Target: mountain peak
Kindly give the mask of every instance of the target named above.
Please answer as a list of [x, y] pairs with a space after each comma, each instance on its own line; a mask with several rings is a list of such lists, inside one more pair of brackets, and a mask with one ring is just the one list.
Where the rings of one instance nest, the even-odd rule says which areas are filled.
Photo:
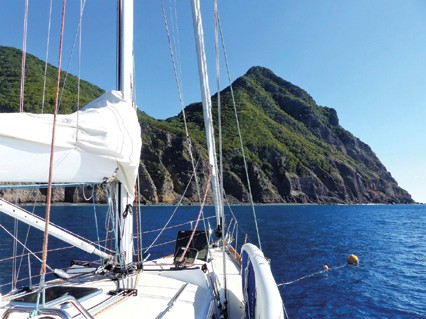
[[[262, 203], [299, 202], [324, 203], [412, 203], [410, 195], [398, 186], [396, 182], [367, 144], [361, 141], [352, 134], [340, 126], [336, 110], [331, 108], [318, 106], [312, 97], [303, 89], [283, 79], [267, 68], [254, 66], [232, 84], [238, 112], [240, 126], [246, 147], [250, 177], [254, 201]], [[231, 90], [227, 88], [221, 92], [222, 106], [222, 128], [223, 134], [224, 180], [225, 192], [232, 200], [245, 201], [249, 198], [246, 184], [242, 167], [242, 160], [234, 130], [233, 112]], [[204, 144], [204, 124], [202, 115], [201, 104], [197, 103], [186, 108], [187, 121], [191, 129], [190, 135], [196, 138], [200, 145]], [[182, 117], [169, 118], [167, 124], [182, 128]], [[182, 149], [172, 150], [167, 147], [160, 154], [176, 153], [173, 158], [182, 153]], [[165, 170], [170, 166], [168, 158], [164, 165]], [[213, 96], [213, 106], [215, 106], [217, 96]], [[218, 115], [213, 108], [213, 119]], [[156, 163], [163, 161], [157, 157]], [[177, 176], [170, 171], [169, 176]]]
[[302, 100], [312, 105], [316, 105], [316, 103], [312, 97], [304, 90], [288, 81], [276, 75], [274, 72], [267, 68], [259, 66], [254, 66], [249, 69], [243, 77], [253, 79], [267, 91], [273, 94], [278, 91], [285, 91], [293, 96]]
[[249, 68], [250, 69], [246, 72], [245, 76], [249, 76], [252, 74], [256, 74], [266, 76], [276, 76], [273, 72], [273, 71], [265, 67], [259, 66], [253, 66]]
[[[245, 147], [248, 171], [254, 201], [260, 203], [281, 203], [290, 202], [313, 203], [413, 203], [410, 195], [400, 187], [373, 152], [370, 147], [339, 125], [337, 113], [334, 109], [318, 106], [312, 97], [303, 89], [283, 79], [267, 68], [257, 66], [251, 68], [233, 83], [240, 127]], [[184, 195], [186, 203], [198, 201], [197, 185], [192, 181], [193, 165], [188, 150], [182, 115], [160, 121], [139, 112], [144, 145], [141, 156], [141, 182], [144, 186], [141, 191], [145, 200], [149, 202], [175, 203]], [[221, 92], [223, 145], [223, 181], [227, 200], [231, 202], [245, 202], [249, 199], [247, 182], [235, 126], [232, 91], [228, 88]], [[0, 112], [16, 111], [19, 105], [20, 69], [20, 50], [0, 46]], [[201, 102], [186, 107], [186, 116], [194, 157], [201, 160], [196, 170], [200, 173], [200, 185], [207, 182], [209, 167], [205, 146], [204, 125]], [[44, 62], [28, 54], [27, 59], [27, 75], [29, 79], [25, 92], [26, 110], [39, 112], [43, 82]], [[85, 82], [80, 94], [88, 100], [100, 95], [101, 90]], [[68, 93], [63, 96], [76, 96], [77, 83], [74, 77], [67, 77]], [[54, 66], [48, 66], [47, 83], [53, 93], [56, 73]], [[62, 107], [71, 110], [76, 105], [74, 100], [62, 100]], [[53, 96], [47, 96], [46, 101], [54, 101]], [[213, 107], [214, 119], [218, 111]], [[214, 107], [218, 97], [213, 97]]]

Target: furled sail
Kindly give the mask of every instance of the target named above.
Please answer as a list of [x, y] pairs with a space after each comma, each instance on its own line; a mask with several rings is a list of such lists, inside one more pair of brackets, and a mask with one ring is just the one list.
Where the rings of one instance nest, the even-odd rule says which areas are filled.
[[[120, 91], [110, 91], [85, 106], [83, 110], [69, 115], [57, 115], [53, 177], [53, 183], [68, 183], [101, 182], [106, 178], [116, 176], [132, 195], [135, 182], [140, 158], [141, 142], [140, 128], [136, 112], [129, 101], [124, 100]], [[6, 113], [0, 115], [0, 182], [35, 182], [44, 183], [48, 181], [50, 149], [52, 134], [53, 114]]]

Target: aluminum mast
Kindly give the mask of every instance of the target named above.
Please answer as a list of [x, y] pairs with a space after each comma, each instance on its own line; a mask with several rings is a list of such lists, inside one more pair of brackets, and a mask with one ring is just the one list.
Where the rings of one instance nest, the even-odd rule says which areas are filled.
[[208, 78], [207, 66], [204, 43], [204, 39], [202, 21], [200, 10], [200, 4], [198, 0], [192, 0], [192, 8], [196, 47], [200, 82], [205, 128], [209, 159], [209, 163], [211, 167], [213, 197], [215, 209], [217, 225], [217, 234], [220, 235], [222, 231], [224, 212], [223, 198], [221, 192], [218, 171], [214, 133], [212, 114], [211, 110], [212, 106]]

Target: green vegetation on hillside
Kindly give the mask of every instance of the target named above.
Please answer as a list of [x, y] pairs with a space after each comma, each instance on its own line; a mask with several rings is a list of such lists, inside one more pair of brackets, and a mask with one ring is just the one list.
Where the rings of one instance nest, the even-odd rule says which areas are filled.
[[[20, 50], [8, 47], [0, 46], [0, 112], [14, 112], [19, 111], [22, 53]], [[39, 113], [42, 105], [45, 63], [30, 54], [26, 54], [26, 69], [24, 103], [24, 111], [28, 112]], [[78, 81], [77, 77], [61, 72], [61, 87], [63, 87], [63, 82], [66, 78], [66, 84], [61, 93], [61, 100], [59, 108], [59, 113], [73, 113], [77, 108], [77, 85]], [[45, 104], [44, 113], [52, 113], [55, 103], [57, 68], [48, 64], [46, 82]], [[83, 106], [102, 94], [103, 90], [85, 81], [80, 81], [80, 105]]]
[[[260, 194], [255, 195], [255, 200], [260, 201], [364, 202], [394, 201], [400, 195], [404, 201], [411, 201], [409, 195], [398, 187], [396, 183], [368, 146], [340, 126], [336, 111], [332, 108], [318, 106], [311, 96], [300, 88], [278, 77], [270, 70], [260, 67], [253, 67], [245, 75], [234, 82], [233, 87], [245, 151], [253, 180], [257, 180]], [[239, 140], [236, 131], [235, 118], [230, 88], [221, 91], [224, 168], [233, 179], [238, 178], [246, 185]], [[194, 103], [185, 108], [190, 137], [205, 149], [204, 123], [201, 103]], [[149, 119], [148, 123], [156, 128], [184, 137], [183, 116], [180, 114], [165, 121]], [[212, 99], [214, 120], [217, 124], [217, 102], [215, 94]], [[243, 190], [237, 190], [234, 194], [242, 194]], [[234, 191], [228, 189], [229, 194]]]
[[[253, 67], [243, 76], [234, 81], [233, 88], [254, 200], [263, 203], [292, 202], [335, 203], [412, 203], [411, 196], [400, 187], [373, 152], [370, 147], [340, 126], [337, 113], [333, 108], [318, 106], [314, 100], [306, 91], [275, 75], [272, 71], [262, 67]], [[148, 201], [173, 203], [185, 192], [187, 202], [198, 202], [198, 195], [192, 174], [193, 168], [189, 154], [182, 114], [160, 121], [140, 111], [138, 116], [142, 129], [143, 147], [141, 157], [141, 171], [142, 195]], [[230, 201], [248, 201], [248, 185], [238, 138], [230, 87], [221, 91], [224, 179], [225, 194]], [[0, 46], [0, 112], [16, 112], [19, 108], [21, 57], [21, 50]], [[201, 103], [195, 103], [186, 107], [185, 111], [190, 137], [201, 185], [205, 184], [209, 169], [207, 162], [203, 115]], [[45, 63], [28, 53], [27, 58], [24, 111], [29, 112], [41, 112]], [[60, 113], [71, 113], [77, 109], [77, 77], [61, 73], [61, 80], [66, 79], [60, 106]], [[44, 112], [51, 113], [54, 106], [57, 69], [49, 64], [47, 75], [46, 103]], [[102, 94], [104, 90], [81, 80], [80, 102], [82, 106]], [[217, 124], [217, 95], [212, 97], [213, 122]], [[217, 126], [214, 133], [219, 134]], [[192, 186], [186, 187], [191, 180]]]

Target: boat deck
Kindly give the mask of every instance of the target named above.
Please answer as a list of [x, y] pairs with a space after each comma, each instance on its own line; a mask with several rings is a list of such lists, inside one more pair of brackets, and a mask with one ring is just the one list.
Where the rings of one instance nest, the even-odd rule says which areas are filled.
[[[224, 284], [223, 275], [224, 271], [223, 254], [220, 248], [211, 249], [210, 263], [197, 260], [193, 267], [180, 270], [173, 269], [173, 257], [167, 257], [144, 263], [144, 270], [132, 277], [134, 290], [117, 295], [112, 295], [109, 291], [116, 291], [118, 282], [96, 275], [83, 276], [76, 280], [60, 282], [58, 288], [59, 294], [67, 293], [67, 287], [77, 295], [78, 287], [91, 288], [96, 287], [95, 291], [82, 298], [78, 297], [80, 303], [93, 317], [102, 319], [113, 318], [132, 318], [136, 317], [151, 318], [211, 318], [219, 316], [215, 291], [212, 282], [216, 280], [219, 293], [222, 297], [224, 293]], [[239, 265], [233, 261], [229, 255], [225, 254], [225, 263], [227, 278], [228, 318], [233, 319], [244, 318], [244, 312]], [[59, 309], [73, 317], [79, 315], [79, 311], [68, 303], [57, 305], [51, 302], [50, 308]], [[12, 302], [16, 306], [27, 307], [35, 304], [31, 298], [24, 297]], [[4, 296], [0, 303], [0, 318], [5, 312], [11, 305], [8, 297]], [[13, 312], [9, 318], [27, 318], [28, 313]], [[200, 268], [206, 263], [208, 271], [204, 272]]]
[[218, 248], [211, 250], [212, 258], [212, 266], [219, 282], [221, 296], [223, 295], [225, 286], [223, 273], [227, 273], [226, 282], [228, 306], [228, 318], [232, 319], [237, 318], [245, 318], [242, 288], [241, 271], [240, 267], [233, 257], [226, 253], [225, 258], [226, 262], [224, 267], [222, 249]]

